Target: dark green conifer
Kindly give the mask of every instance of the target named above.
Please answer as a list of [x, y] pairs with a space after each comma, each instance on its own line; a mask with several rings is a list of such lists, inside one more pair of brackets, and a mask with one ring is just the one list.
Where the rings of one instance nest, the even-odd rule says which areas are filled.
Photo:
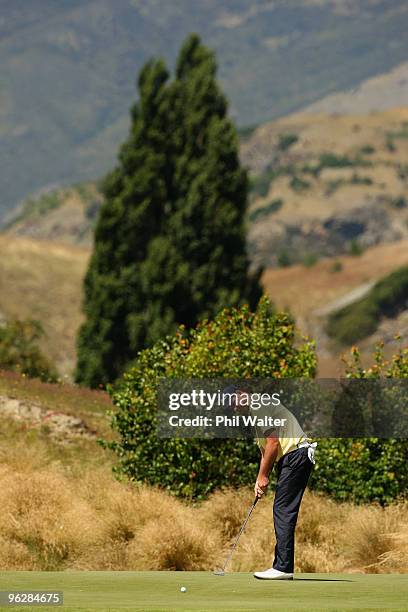
[[254, 306], [260, 295], [258, 276], [249, 278], [246, 252], [244, 221], [247, 199], [248, 181], [246, 173], [240, 166], [236, 131], [227, 116], [227, 103], [216, 82], [216, 65], [213, 53], [202, 45], [198, 36], [192, 35], [186, 40], [179, 54], [174, 82], [169, 83], [167, 71], [162, 61], [150, 61], [144, 66], [139, 79], [139, 101], [132, 109], [132, 123], [129, 138], [120, 150], [118, 167], [106, 178], [104, 185], [105, 203], [101, 210], [96, 229], [94, 250], [85, 280], [84, 310], [86, 319], [79, 332], [76, 381], [91, 386], [111, 382], [121, 373], [141, 349], [174, 330], [177, 324], [194, 325], [199, 319], [212, 316], [224, 307], [246, 302]]

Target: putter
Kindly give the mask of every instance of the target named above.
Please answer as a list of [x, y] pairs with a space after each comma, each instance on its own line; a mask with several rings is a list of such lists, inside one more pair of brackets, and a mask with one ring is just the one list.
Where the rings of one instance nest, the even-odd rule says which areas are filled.
[[257, 503], [260, 498], [256, 496], [250, 508], [247, 516], [243, 524], [233, 545], [224, 563], [223, 567], [213, 572], [216, 576], [225, 576], [225, 570], [237, 546], [239, 540], [242, 534], [243, 533], [252, 513]]

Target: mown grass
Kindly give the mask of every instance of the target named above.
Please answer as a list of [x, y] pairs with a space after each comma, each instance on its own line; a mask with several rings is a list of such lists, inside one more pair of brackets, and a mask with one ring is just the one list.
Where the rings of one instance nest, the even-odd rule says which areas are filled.
[[[30, 588], [59, 590], [64, 592], [64, 611], [89, 611], [96, 608], [113, 611], [117, 610], [148, 611], [197, 610], [201, 611], [214, 610], [226, 612], [264, 610], [315, 612], [319, 610], [343, 611], [406, 610], [406, 601], [408, 597], [408, 580], [406, 576], [396, 575], [383, 576], [331, 574], [302, 574], [293, 581], [269, 582], [255, 580], [249, 573], [237, 573], [220, 578], [209, 572], [103, 572], [64, 572], [57, 573], [19, 572], [0, 575], [0, 589], [8, 589], [11, 584], [17, 589], [26, 590]], [[46, 606], [40, 610], [51, 611], [56, 609]], [[179, 592], [182, 585], [186, 586], [187, 592]], [[17, 606], [7, 609], [18, 610]]]

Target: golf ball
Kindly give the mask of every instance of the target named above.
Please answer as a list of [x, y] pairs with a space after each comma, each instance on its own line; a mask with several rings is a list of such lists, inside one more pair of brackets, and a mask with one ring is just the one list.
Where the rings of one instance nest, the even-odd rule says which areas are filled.
[[187, 590], [187, 588], [183, 586], [183, 587], [180, 588], [181, 593], [182, 592], [186, 592]]

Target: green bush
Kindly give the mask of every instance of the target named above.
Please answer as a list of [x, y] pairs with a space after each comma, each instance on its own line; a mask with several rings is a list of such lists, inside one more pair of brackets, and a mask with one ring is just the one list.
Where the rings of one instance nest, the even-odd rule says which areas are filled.
[[343, 265], [341, 261], [339, 260], [335, 260], [332, 264], [330, 268], [330, 272], [335, 273], [342, 271], [343, 267]]
[[390, 152], [394, 152], [396, 151], [396, 147], [393, 138], [389, 137], [388, 135], [385, 144], [386, 149]]
[[318, 460], [313, 471], [310, 484], [311, 488], [328, 494], [335, 499], [343, 501], [348, 500], [358, 503], [363, 502], [377, 502], [383, 505], [392, 502], [407, 492], [408, 488], [408, 444], [406, 440], [370, 438], [366, 439], [327, 439], [318, 441]]
[[408, 127], [404, 121], [402, 124], [402, 128], [401, 130], [391, 131], [387, 132], [387, 138], [392, 139], [408, 139]]
[[294, 191], [299, 192], [303, 191], [307, 189], [311, 186], [310, 182], [296, 176], [293, 176], [293, 177], [290, 182], [290, 186]]
[[317, 262], [319, 258], [319, 256], [315, 253], [306, 253], [302, 259], [302, 263], [304, 267], [309, 268], [314, 266]]
[[365, 167], [372, 166], [372, 162], [359, 156], [352, 158], [347, 155], [338, 155], [334, 153], [330, 152], [323, 152], [319, 157], [319, 171], [325, 168], [343, 168], [357, 166], [361, 166]]
[[250, 192], [255, 195], [260, 197], [264, 197], [268, 194], [271, 183], [279, 176], [285, 171], [281, 169], [274, 169], [268, 168], [261, 174], [256, 176], [251, 179], [250, 188]]
[[349, 250], [349, 254], [356, 257], [362, 255], [362, 254], [364, 250], [360, 243], [359, 243], [357, 239], [353, 239], [350, 241]]
[[326, 196], [330, 196], [338, 190], [338, 189], [346, 184], [346, 181], [343, 179], [335, 179], [327, 182], [325, 190], [325, 194]]
[[280, 134], [279, 136], [278, 145], [278, 149], [283, 152], [287, 151], [291, 146], [297, 142], [299, 138], [296, 134], [289, 133], [287, 134]]
[[369, 177], [367, 177], [361, 176], [354, 172], [351, 178], [351, 184], [362, 185], [366, 185], [368, 186], [373, 184], [373, 180]]
[[363, 298], [331, 314], [328, 319], [327, 330], [328, 335], [343, 344], [349, 344], [362, 339], [373, 333], [377, 328], [380, 318], [384, 316], [393, 317], [406, 307], [408, 291], [408, 266], [404, 266], [377, 282], [368, 294]]
[[283, 200], [279, 198], [273, 200], [265, 206], [259, 207], [249, 213], [249, 221], [254, 222], [271, 214], [278, 211], [283, 205]]
[[[390, 503], [401, 497], [408, 496], [408, 439], [388, 439], [368, 438], [366, 439], [328, 439], [319, 441], [316, 465], [312, 475], [310, 484], [311, 488], [324, 492], [338, 500], [348, 500], [356, 502], [377, 502], [383, 505]], [[352, 349], [353, 361], [348, 364], [347, 376], [354, 378], [370, 378], [383, 377], [408, 378], [408, 349], [400, 350], [389, 363], [384, 359], [381, 346], [376, 351], [375, 365], [366, 370], [362, 368], [359, 352], [356, 348]]]
[[254, 314], [247, 308], [224, 310], [212, 321], [205, 321], [192, 330], [180, 329], [178, 333], [141, 352], [134, 365], [110, 390], [116, 410], [112, 416], [112, 427], [119, 435], [119, 441], [102, 443], [115, 452], [120, 462], [114, 470], [132, 479], [160, 486], [180, 496], [191, 498], [202, 498], [220, 486], [237, 486], [254, 483], [259, 459], [259, 452], [253, 440], [238, 440], [159, 439], [156, 434], [156, 397], [158, 381], [163, 378], [224, 378], [313, 377], [316, 369], [316, 359], [312, 342], [297, 342], [294, 324], [288, 314], [274, 312], [268, 299], [262, 298]]
[[361, 146], [360, 153], [366, 155], [370, 155], [374, 153], [375, 152], [375, 148], [371, 145], [366, 145], [362, 147]]
[[44, 333], [40, 323], [35, 320], [13, 320], [6, 325], [0, 328], [0, 368], [5, 370], [16, 371], [26, 375], [32, 378], [39, 378], [44, 381], [50, 382], [54, 382], [58, 379], [58, 374], [47, 358], [43, 354], [37, 345], [38, 341]]
[[292, 259], [289, 252], [285, 248], [278, 253], [277, 258], [277, 263], [279, 267], [288, 267], [292, 265]]
[[250, 139], [250, 138], [253, 134], [259, 125], [260, 124], [254, 124], [256, 125], [251, 125], [239, 128], [237, 131], [239, 138], [241, 142], [244, 142]]
[[398, 197], [392, 198], [389, 200], [389, 204], [394, 208], [398, 209], [402, 209], [407, 207], [407, 201], [405, 197], [406, 196], [400, 196]]
[[331, 152], [327, 152], [321, 154], [319, 158], [319, 165], [320, 169], [326, 168], [338, 168], [349, 167], [355, 165], [355, 161], [351, 159], [345, 155], [337, 155]]

